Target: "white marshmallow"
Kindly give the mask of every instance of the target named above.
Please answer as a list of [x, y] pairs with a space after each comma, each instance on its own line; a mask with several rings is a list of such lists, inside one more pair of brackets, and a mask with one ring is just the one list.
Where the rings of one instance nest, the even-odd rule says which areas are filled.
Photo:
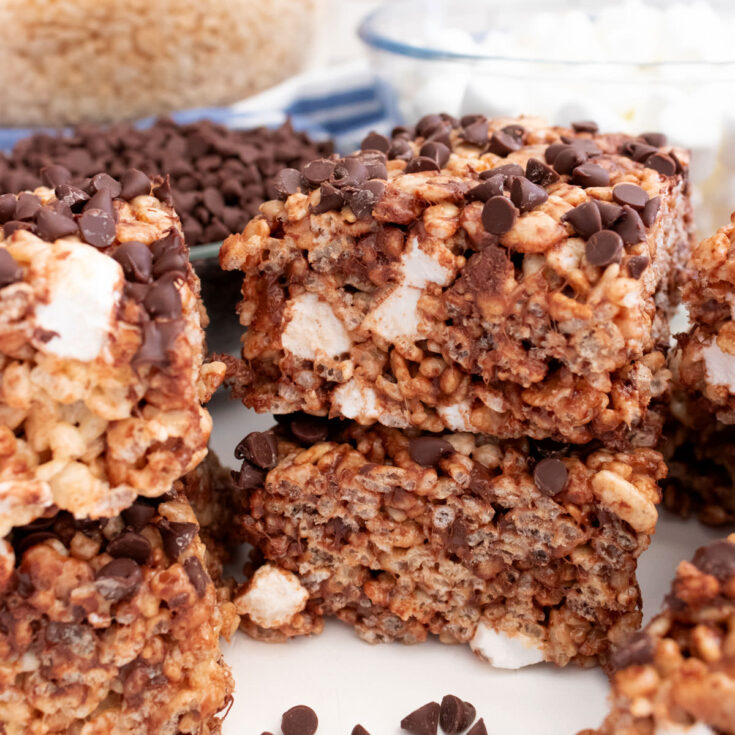
[[473, 432], [474, 428], [471, 422], [471, 412], [469, 402], [463, 402], [449, 405], [439, 406], [436, 409], [438, 414], [446, 426], [453, 431], [465, 432], [463, 431]]
[[56, 333], [48, 342], [38, 342], [36, 346], [41, 351], [51, 353], [61, 357], [87, 361], [93, 360], [101, 354], [112, 326], [123, 283], [122, 269], [116, 261], [87, 244], [70, 241], [59, 240], [43, 254], [44, 262], [40, 264], [42, 273], [46, 276], [49, 292], [49, 302], [36, 306], [35, 317], [36, 325], [43, 330]]
[[470, 644], [471, 648], [476, 654], [496, 668], [513, 669], [518, 669], [545, 661], [543, 650], [538, 649], [536, 640], [522, 634], [511, 636], [493, 629], [483, 623], [480, 623]]
[[294, 616], [305, 608], [309, 596], [307, 591], [301, 584], [297, 576], [291, 572], [266, 564], [258, 569], [252, 577], [246, 593], [236, 598], [235, 602], [238, 613], [246, 615], [260, 627], [268, 629], [277, 628], [290, 622]]
[[704, 360], [706, 376], [709, 383], [716, 386], [726, 386], [731, 392], [735, 393], [735, 356], [729, 354], [722, 351], [714, 339], [711, 343], [702, 349], [702, 356]]
[[316, 294], [306, 293], [291, 300], [287, 306], [286, 324], [281, 338], [283, 349], [303, 359], [314, 360], [319, 353], [334, 358], [348, 351], [352, 344], [349, 334], [328, 303], [321, 301]]
[[353, 379], [335, 389], [332, 396], [332, 403], [344, 417], [364, 421], [377, 421], [379, 417], [378, 401], [376, 392], [368, 386], [360, 385], [356, 379]]
[[422, 289], [429, 283], [436, 283], [442, 285], [448, 284], [452, 277], [452, 271], [440, 264], [441, 251], [431, 255], [420, 248], [417, 236], [409, 241], [408, 248], [402, 257], [400, 269], [404, 276], [404, 285]]

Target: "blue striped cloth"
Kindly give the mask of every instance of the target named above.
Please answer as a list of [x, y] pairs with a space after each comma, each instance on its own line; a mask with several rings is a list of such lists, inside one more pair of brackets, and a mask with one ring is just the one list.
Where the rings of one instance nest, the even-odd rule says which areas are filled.
[[[246, 129], [263, 125], [271, 127], [278, 126], [290, 117], [295, 128], [306, 132], [316, 139], [333, 138], [339, 151], [348, 152], [358, 147], [361, 139], [372, 129], [385, 133], [400, 120], [390, 93], [362, 61], [333, 69], [311, 71], [293, 77], [281, 84], [243, 101], [227, 107], [189, 109], [171, 115], [178, 122], [184, 124], [206, 118], [235, 129]], [[9, 151], [17, 141], [43, 129], [0, 128], [0, 150]], [[143, 127], [152, 123], [152, 117], [136, 123]]]

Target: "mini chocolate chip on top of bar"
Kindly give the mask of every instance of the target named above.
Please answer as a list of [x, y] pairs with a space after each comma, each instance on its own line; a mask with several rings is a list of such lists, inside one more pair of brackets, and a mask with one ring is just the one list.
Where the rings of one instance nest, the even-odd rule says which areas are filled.
[[613, 187], [612, 194], [614, 201], [621, 206], [628, 205], [634, 209], [641, 211], [649, 200], [648, 194], [639, 186], [635, 184], [625, 183], [621, 183]]
[[307, 706], [303, 705], [298, 705], [286, 711], [282, 716], [281, 727], [282, 735], [313, 735], [317, 732], [318, 724], [318, 719], [314, 710]]
[[650, 263], [650, 259], [646, 256], [639, 255], [641, 256], [633, 256], [628, 260], [627, 265], [628, 272], [631, 278], [639, 279]]
[[409, 440], [409, 454], [412, 460], [424, 467], [428, 467], [435, 466], [441, 459], [454, 453], [455, 451], [451, 443], [446, 440], [439, 437], [423, 436]]
[[500, 195], [491, 197], [485, 204], [482, 211], [482, 222], [485, 229], [490, 233], [496, 235], [502, 235], [509, 231], [513, 226], [517, 218], [518, 212], [512, 201], [505, 197]]
[[600, 165], [590, 162], [586, 162], [573, 169], [571, 179], [573, 183], [583, 188], [596, 187], [605, 187], [609, 185], [610, 178], [607, 170]]
[[402, 719], [400, 725], [403, 730], [411, 735], [437, 735], [439, 722], [440, 710], [440, 704], [436, 702], [429, 702], [408, 715]]
[[562, 220], [568, 222], [573, 228], [577, 234], [586, 239], [602, 229], [603, 225], [599, 208], [594, 200], [578, 205], [563, 215]]
[[571, 123], [573, 130], [578, 133], [589, 133], [594, 134], [599, 131], [599, 127], [597, 123], [591, 120], [584, 120], [582, 121], [575, 121]]
[[623, 241], [620, 235], [616, 232], [609, 230], [602, 230], [593, 234], [587, 241], [585, 249], [585, 256], [588, 263], [593, 266], [605, 266], [613, 263], [620, 262], [623, 252]]
[[6, 248], [0, 248], [0, 288], [3, 288], [21, 280], [23, 275], [22, 269]]

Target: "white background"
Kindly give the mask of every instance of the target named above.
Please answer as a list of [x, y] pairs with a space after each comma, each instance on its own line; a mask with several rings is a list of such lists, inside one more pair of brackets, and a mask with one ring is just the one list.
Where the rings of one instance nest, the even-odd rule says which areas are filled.
[[[572, 735], [582, 728], [597, 726], [605, 715], [608, 686], [600, 670], [559, 669], [543, 664], [517, 671], [495, 670], [475, 657], [467, 646], [445, 646], [433, 640], [413, 647], [397, 644], [369, 645], [360, 641], [348, 626], [329, 620], [323, 635], [281, 644], [258, 643], [239, 632], [223, 649], [236, 679], [235, 703], [224, 725], [224, 735], [258, 735], [265, 731], [278, 735], [281, 713], [295, 704], [307, 704], [316, 710], [320, 721], [319, 735], [350, 735], [354, 725], [360, 723], [373, 735], [400, 735], [399, 721], [409, 712], [431, 700], [440, 701], [444, 694], [452, 693], [472, 702], [485, 720], [490, 735]], [[727, 532], [707, 529], [693, 521], [685, 523], [663, 513], [653, 544], [640, 560], [639, 571], [646, 619], [656, 612], [668, 588], [678, 560], [691, 557], [695, 548]], [[269, 428], [273, 422], [270, 416], [258, 416], [219, 393], [210, 406], [214, 419], [212, 447], [224, 463], [234, 467], [233, 449], [247, 432]]]

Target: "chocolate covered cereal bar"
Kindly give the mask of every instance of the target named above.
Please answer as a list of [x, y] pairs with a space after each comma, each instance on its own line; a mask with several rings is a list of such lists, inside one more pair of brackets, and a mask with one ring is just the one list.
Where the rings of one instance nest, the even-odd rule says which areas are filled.
[[241, 362], [229, 361], [229, 383], [250, 408], [284, 414], [296, 410], [427, 431], [480, 432], [504, 438], [528, 436], [581, 444], [597, 438], [614, 447], [655, 445], [662, 419], [650, 406], [666, 393], [669, 377], [664, 352], [679, 266], [687, 257], [691, 228], [686, 152], [668, 146], [663, 136], [600, 135], [592, 123], [557, 129], [531, 118], [493, 120], [471, 115], [457, 121], [447, 115], [428, 115], [413, 129], [396, 129], [391, 139], [371, 133], [354, 156], [314, 160], [301, 169], [280, 172], [278, 200], [267, 202], [242, 234], [228, 237], [219, 257], [224, 268], [244, 272], [240, 320], [246, 327]]
[[613, 664], [618, 670], [612, 679], [612, 712], [598, 731], [586, 731], [579, 735], [732, 735], [735, 731], [735, 534], [697, 550], [692, 562], [681, 562], [663, 611], [613, 655]]
[[245, 631], [269, 641], [320, 631], [324, 616], [335, 616], [354, 626], [359, 636], [371, 643], [394, 640], [414, 644], [433, 634], [445, 643], [469, 643], [476, 653], [498, 667], [516, 668], [546, 660], [559, 665], [606, 663], [610, 646], [637, 629], [641, 620], [639, 590], [635, 575], [637, 557], [647, 548], [657, 519], [658, 481], [666, 470], [657, 451], [642, 447], [624, 452], [576, 448], [547, 441], [495, 439], [470, 433], [425, 434], [380, 426], [364, 427], [352, 422], [331, 422], [298, 414], [284, 418], [282, 427], [273, 432], [249, 434], [235, 452], [244, 461], [238, 477], [241, 507], [237, 517], [241, 536], [255, 545], [263, 562], [234, 598]]
[[220, 732], [222, 713], [231, 701], [233, 681], [219, 648], [219, 635], [229, 636], [238, 625], [233, 604], [220, 596], [206, 569], [205, 548], [198, 535], [198, 523], [186, 497], [175, 490], [158, 499], [141, 499], [117, 516], [96, 520], [78, 520], [65, 511], [14, 529], [9, 539], [1, 542], [0, 561], [7, 573], [0, 573], [0, 731], [9, 735], [68, 733], [118, 735], [168, 733], [208, 735]]
[[199, 282], [189, 263], [180, 224], [172, 206], [167, 181], [154, 180], [133, 169], [117, 180], [104, 173], [92, 177], [83, 188], [71, 185], [69, 171], [53, 165], [42, 172], [46, 185], [32, 192], [0, 196], [0, 514], [0, 537], [44, 514], [50, 508], [71, 511], [78, 519], [114, 516], [138, 495], [157, 496], [169, 489], [172, 482], [204, 459], [212, 420], [202, 405], [221, 381], [225, 366], [218, 362], [203, 364], [203, 323], [207, 320], [199, 298]]
[[724, 424], [735, 424], [735, 321], [733, 317], [735, 308], [735, 223], [720, 228], [713, 236], [704, 240], [694, 248], [691, 259], [689, 277], [683, 288], [683, 298], [688, 309], [692, 327], [686, 335], [679, 335], [679, 348], [672, 362], [678, 382], [687, 394], [691, 405], [689, 410], [699, 414], [706, 412]]

